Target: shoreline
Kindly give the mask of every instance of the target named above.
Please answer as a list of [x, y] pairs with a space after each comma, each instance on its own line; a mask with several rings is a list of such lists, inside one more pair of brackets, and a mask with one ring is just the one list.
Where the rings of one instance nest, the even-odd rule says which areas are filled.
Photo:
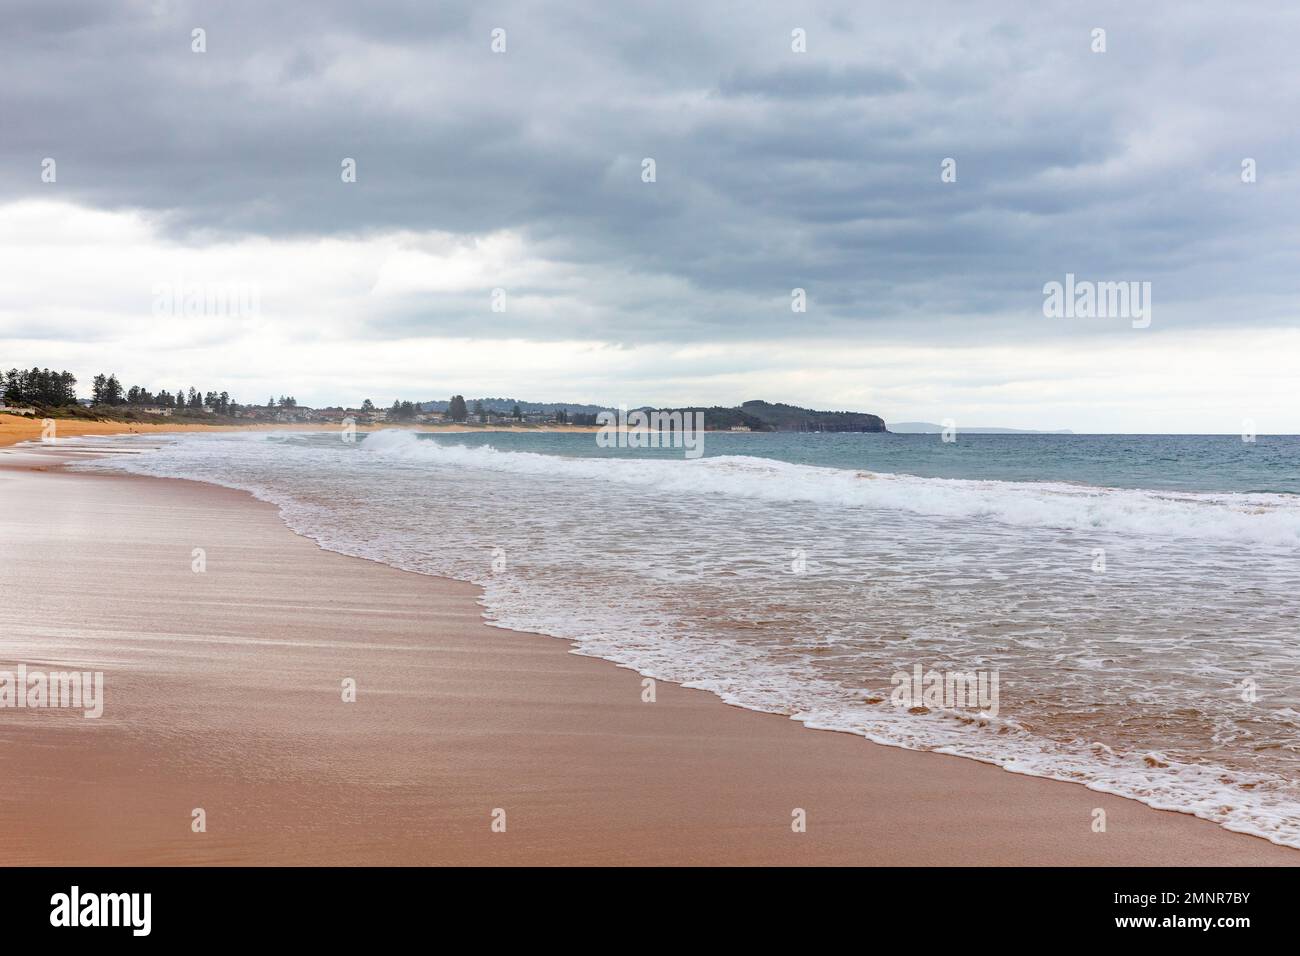
[[[300, 422], [229, 424], [98, 421], [71, 418], [55, 419], [57, 435], [61, 437], [110, 436], [133, 434], [181, 434], [189, 432], [221, 432], [230, 433], [274, 431], [303, 432], [339, 432], [341, 425], [333, 423], [304, 423]], [[597, 433], [599, 426], [552, 425], [535, 427], [459, 424], [421, 424], [378, 423], [370, 425], [357, 425], [356, 432], [362, 434], [393, 429], [438, 434], [488, 433], [561, 434]], [[41, 419], [0, 413], [0, 447], [11, 446], [24, 441], [38, 441], [41, 437]]]
[[[285, 526], [274, 506], [239, 491], [187, 480], [74, 473], [57, 467], [76, 450], [12, 449], [0, 458], [0, 559], [16, 570], [0, 624], [0, 661], [104, 665], [107, 703], [101, 722], [0, 710], [1, 763], [11, 782], [0, 797], [0, 821], [19, 843], [10, 859], [30, 863], [464, 864], [683, 863], [1038, 865], [1300, 864], [1300, 852], [1184, 814], [955, 756], [906, 750], [729, 705], [708, 692], [657, 682], [655, 703], [643, 703], [641, 675], [603, 660], [572, 653], [571, 642], [485, 624], [477, 587], [325, 551]], [[340, 702], [337, 681], [351, 671], [359, 682], [356, 704]], [[203, 805], [209, 832], [190, 833], [190, 811]], [[507, 833], [491, 832], [491, 811], [507, 810]], [[791, 832], [793, 809], [807, 810], [807, 833]], [[194, 573], [191, 551], [202, 543], [209, 566]], [[1092, 833], [1093, 809], [1106, 810], [1107, 833]]]
[[[131, 434], [181, 434], [189, 432], [338, 432], [342, 427], [339, 423], [301, 422], [230, 424], [102, 421], [71, 418], [54, 420], [58, 437], [115, 436]], [[553, 425], [526, 426], [514, 425], [480, 425], [472, 423], [420, 424], [382, 422], [355, 426], [356, 433], [365, 434], [388, 430], [397, 430], [431, 434], [598, 434], [604, 426]], [[28, 441], [40, 441], [42, 419], [0, 413], [0, 448]], [[653, 434], [645, 429], [627, 429], [620, 427], [614, 432], [633, 434]], [[728, 429], [706, 429], [704, 434], [736, 434]], [[751, 431], [743, 433], [753, 435], [784, 434], [780, 432]]]

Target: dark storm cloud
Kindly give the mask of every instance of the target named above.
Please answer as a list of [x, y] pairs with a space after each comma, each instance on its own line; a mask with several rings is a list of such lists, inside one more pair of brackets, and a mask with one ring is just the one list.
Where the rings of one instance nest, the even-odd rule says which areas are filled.
[[[0, 200], [52, 195], [105, 209], [140, 208], [161, 216], [177, 242], [250, 234], [280, 237], [433, 230], [469, 235], [516, 230], [547, 257], [597, 274], [647, 278], [598, 289], [599, 315], [530, 325], [526, 309], [512, 319], [512, 333], [625, 339], [780, 336], [814, 320], [819, 330], [865, 334], [901, 321], [914, 337], [1002, 336], [1009, 341], [1053, 334], [1040, 315], [1042, 284], [1070, 272], [1099, 279], [1152, 280], [1167, 324], [1285, 321], [1296, 269], [1278, 256], [1297, 216], [1295, 115], [1300, 89], [1290, 64], [1299, 20], [1287, 3], [1225, 15], [1184, 5], [945, 4], [920, 12], [856, 4], [635, 7], [326, 2], [313, 4], [106, 2], [8, 4], [0, 40]], [[431, 298], [369, 325], [372, 334], [408, 334], [426, 315], [463, 306]], [[787, 306], [792, 286], [806, 287], [815, 309], [797, 321]], [[1260, 183], [1242, 185], [1239, 162], [1248, 155], [1260, 161]], [[358, 160], [359, 182], [345, 187], [338, 178], [344, 156]], [[58, 159], [58, 186], [39, 183], [42, 157]], [[508, 53], [497, 56], [488, 48], [493, 27], [507, 29]], [[1090, 30], [1107, 28], [1108, 52], [1091, 53]], [[791, 28], [807, 30], [808, 53], [790, 51]], [[207, 53], [190, 52], [191, 28], [207, 30]], [[957, 159], [957, 183], [939, 182], [944, 157]], [[640, 181], [642, 158], [656, 159], [657, 183]], [[676, 285], [677, 292], [649, 292], [650, 279]]]

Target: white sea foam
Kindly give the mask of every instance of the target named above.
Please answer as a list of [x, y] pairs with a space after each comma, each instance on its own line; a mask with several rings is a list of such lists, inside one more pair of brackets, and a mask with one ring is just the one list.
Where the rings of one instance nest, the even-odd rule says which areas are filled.
[[362, 445], [364, 452], [396, 459], [431, 462], [519, 474], [610, 482], [654, 490], [666, 494], [713, 494], [778, 502], [813, 502], [840, 506], [898, 510], [935, 517], [980, 518], [1025, 527], [1160, 535], [1300, 548], [1300, 501], [1294, 496], [1267, 494], [1199, 494], [1088, 487], [1062, 483], [985, 481], [920, 477], [811, 466], [743, 456], [719, 456], [691, 461], [583, 458], [508, 451], [421, 440], [409, 431], [387, 430], [369, 436]]

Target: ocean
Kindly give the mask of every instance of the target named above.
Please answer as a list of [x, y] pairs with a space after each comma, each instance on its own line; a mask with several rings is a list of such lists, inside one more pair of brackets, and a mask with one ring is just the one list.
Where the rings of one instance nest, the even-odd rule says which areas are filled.
[[[579, 652], [710, 692], [733, 704], [898, 746], [966, 756], [1019, 773], [1072, 781], [1300, 848], [1300, 437], [965, 435], [948, 444], [937, 435], [707, 433], [703, 457], [689, 461], [679, 449], [601, 449], [591, 433], [424, 434], [391, 429], [345, 442], [335, 433], [254, 433], [132, 437], [88, 443], [113, 452], [76, 467], [201, 480], [248, 491], [278, 506], [288, 526], [330, 550], [482, 585], [484, 616], [493, 624], [573, 640]], [[906, 695], [944, 677], [977, 674], [996, 690], [996, 701]]]

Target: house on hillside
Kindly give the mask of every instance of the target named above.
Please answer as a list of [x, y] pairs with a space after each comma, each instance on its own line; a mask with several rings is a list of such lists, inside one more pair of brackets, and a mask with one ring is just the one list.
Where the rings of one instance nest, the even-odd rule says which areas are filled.
[[312, 421], [315, 415], [315, 410], [311, 408], [303, 406], [292, 406], [278, 409], [275, 414], [275, 420], [279, 422], [307, 422]]

